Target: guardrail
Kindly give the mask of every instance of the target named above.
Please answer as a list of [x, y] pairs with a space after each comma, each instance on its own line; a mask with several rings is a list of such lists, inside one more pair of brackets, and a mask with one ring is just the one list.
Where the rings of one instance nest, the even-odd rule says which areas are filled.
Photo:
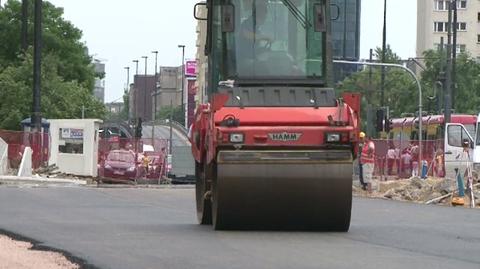
[[[172, 121], [172, 128], [173, 128], [181, 133], [183, 136], [188, 137], [188, 129], [178, 122], [174, 121]], [[155, 122], [151, 121], [147, 122], [144, 123], [147, 125], [161, 125], [168, 126], [171, 124], [166, 120], [156, 120]]]

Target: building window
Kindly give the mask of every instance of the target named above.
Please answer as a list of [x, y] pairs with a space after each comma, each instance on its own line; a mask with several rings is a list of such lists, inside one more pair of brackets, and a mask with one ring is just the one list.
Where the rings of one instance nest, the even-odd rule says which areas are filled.
[[[437, 11], [447, 11], [450, 3], [452, 1], [444, 0], [434, 0], [434, 9]], [[466, 9], [467, 7], [467, 1], [465, 0], [457, 0], [457, 9]]]
[[[434, 22], [434, 32], [436, 32], [443, 33], [448, 32], [448, 26], [449, 26], [448, 22]], [[466, 31], [467, 29], [467, 23], [465, 22], [460, 22], [458, 23], [457, 24], [457, 31]]]
[[447, 30], [446, 23], [442, 22], [434, 22], [434, 32], [446, 32]]
[[445, 10], [445, 1], [443, 0], [435, 0], [434, 3], [434, 9], [438, 11]]
[[464, 44], [459, 44], [458, 46], [457, 44], [456, 50], [457, 54], [463, 53], [466, 52], [466, 45]]
[[477, 43], [480, 43], [480, 35], [477, 35]]
[[477, 15], [478, 19], [479, 23], [480, 21], [480, 11]]
[[[457, 54], [463, 53], [466, 52], [466, 45], [464, 44], [457, 44], [456, 50]], [[442, 45], [438, 43], [434, 43], [434, 48], [439, 51], [442, 49], [442, 50], [446, 51], [448, 47], [448, 45], [446, 44], [443, 45], [443, 49], [441, 46]], [[480, 40], [480, 34], [479, 36], [479, 42]]]

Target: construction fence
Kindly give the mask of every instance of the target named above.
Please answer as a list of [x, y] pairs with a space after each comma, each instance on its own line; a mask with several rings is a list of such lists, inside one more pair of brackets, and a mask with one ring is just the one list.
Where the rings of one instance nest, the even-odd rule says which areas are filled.
[[32, 158], [32, 165], [34, 169], [36, 169], [42, 166], [47, 165], [49, 159], [50, 153], [50, 137], [48, 133], [35, 133], [19, 131], [12, 131], [0, 130], [0, 137], [5, 141], [8, 146], [8, 166], [13, 169], [18, 169], [20, 165], [24, 152], [26, 147], [30, 147], [33, 151]]
[[[98, 169], [98, 175], [103, 178], [108, 178], [132, 181], [140, 178], [149, 181], [160, 181], [170, 173], [177, 174], [192, 174], [191, 171], [173, 171], [167, 160], [169, 149], [169, 139], [144, 139], [112, 137], [99, 140]], [[374, 175], [383, 178], [410, 178], [414, 171], [419, 171], [421, 166], [418, 159], [419, 155], [418, 141], [412, 140], [373, 140], [375, 147], [375, 162]], [[0, 136], [8, 145], [8, 167], [18, 170], [26, 147], [33, 149], [32, 164], [34, 169], [48, 165], [51, 139], [49, 133], [33, 133], [29, 132], [0, 130]], [[444, 159], [443, 149], [444, 145], [444, 140], [427, 140], [422, 142], [422, 158], [426, 163], [428, 168], [427, 172], [428, 176], [445, 177]], [[182, 165], [176, 165], [176, 170], [180, 169]]]
[[98, 176], [107, 181], [136, 181], [141, 180], [147, 183], [160, 183], [166, 176], [168, 172], [167, 165], [167, 157], [169, 142], [167, 139], [149, 139], [125, 138], [114, 137], [110, 138], [100, 139], [99, 143], [98, 166]]
[[[390, 178], [409, 178], [413, 175], [418, 175], [420, 174], [419, 170], [422, 165], [419, 161], [419, 141], [415, 140], [373, 140], [375, 147], [375, 162], [374, 175], [379, 177]], [[444, 147], [444, 140], [427, 140], [422, 142], [422, 158], [427, 166], [427, 176], [444, 177], [445, 175], [443, 145]]]

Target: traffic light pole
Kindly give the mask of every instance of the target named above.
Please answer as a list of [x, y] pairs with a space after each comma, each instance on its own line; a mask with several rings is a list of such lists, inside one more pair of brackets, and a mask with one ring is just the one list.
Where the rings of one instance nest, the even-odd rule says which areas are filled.
[[[358, 62], [350, 61], [334, 60], [333, 62], [335, 63], [355, 65], [371, 66], [384, 67], [389, 67], [402, 69], [411, 75], [411, 76], [416, 82], [418, 89], [418, 106], [419, 116], [422, 120], [423, 112], [422, 88], [420, 81], [413, 71], [406, 67], [398, 64], [380, 63]], [[419, 121], [419, 163], [423, 162], [422, 161], [422, 144], [423, 136], [422, 138], [423, 130], [423, 123], [421, 119]]]

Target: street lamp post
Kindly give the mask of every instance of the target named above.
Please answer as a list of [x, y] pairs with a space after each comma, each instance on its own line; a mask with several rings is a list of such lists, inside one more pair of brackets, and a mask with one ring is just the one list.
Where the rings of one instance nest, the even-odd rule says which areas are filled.
[[[137, 120], [137, 114], [138, 116], [137, 109], [137, 90], [138, 90], [135, 86], [135, 91], [133, 97], [134, 99], [132, 103], [133, 103], [134, 119], [135, 124]], [[136, 69], [135, 78], [136, 76], [137, 78], [139, 69], [138, 70], [139, 64], [139, 60], [133, 60], [132, 62], [136, 64]], [[134, 78], [134, 82], [135, 84], [135, 80]], [[136, 86], [138, 86], [137, 84]]]
[[[130, 85], [129, 78], [130, 80], [130, 67], [124, 67], [125, 70], [127, 70], [127, 85], [125, 90], [125, 94], [129, 95]], [[127, 112], [128, 121], [130, 122], [131, 119], [130, 114], [130, 108], [128, 105], [129, 109]], [[128, 104], [124, 104], [125, 108], [127, 105]], [[129, 101], [129, 98], [128, 99]]]
[[143, 120], [146, 121], [147, 119], [147, 66], [148, 56], [142, 56], [142, 57], [145, 61], [145, 70], [144, 87], [144, 99]]
[[360, 62], [346, 61], [338, 60], [334, 60], [333, 63], [347, 64], [356, 65], [371, 66], [388, 67], [399, 68], [404, 70], [409, 73], [411, 77], [415, 80], [418, 90], [418, 99], [419, 121], [419, 158], [419, 163], [422, 163], [422, 156], [423, 124], [423, 112], [422, 87], [420, 81], [413, 71], [406, 67], [402, 65], [396, 64], [378, 63]]
[[139, 60], [133, 60], [132, 62], [136, 64], [136, 71], [135, 75], [138, 75], [139, 71], [138, 73], [139, 70], [138, 68], [139, 62]]
[[154, 75], [155, 79], [154, 86], [154, 92], [153, 96], [154, 100], [154, 106], [152, 120], [153, 124], [152, 125], [152, 144], [154, 147], [155, 131], [155, 125], [157, 109], [157, 85], [158, 79], [157, 75], [158, 65], [158, 51], [152, 51], [153, 54], [155, 54], [155, 71]]
[[185, 102], [184, 104], [185, 86], [184, 84], [185, 80], [185, 45], [177, 45], [179, 46], [177, 47], [182, 49], [182, 81], [181, 85], [182, 89], [181, 94], [182, 92], [181, 103], [181, 111], [183, 115], [184, 119], [184, 124], [186, 127], [187, 123], [185, 119]]
[[[381, 58], [382, 63], [385, 63], [386, 59], [386, 44], [387, 24], [387, 20], [386, 22], [387, 16], [387, 4], [386, 0], [384, 0], [384, 22], [383, 27], [382, 48], [382, 56], [381, 54], [382, 60]], [[385, 67], [382, 66], [381, 77], [381, 107], [384, 107], [385, 80], [386, 75], [385, 72]]]

